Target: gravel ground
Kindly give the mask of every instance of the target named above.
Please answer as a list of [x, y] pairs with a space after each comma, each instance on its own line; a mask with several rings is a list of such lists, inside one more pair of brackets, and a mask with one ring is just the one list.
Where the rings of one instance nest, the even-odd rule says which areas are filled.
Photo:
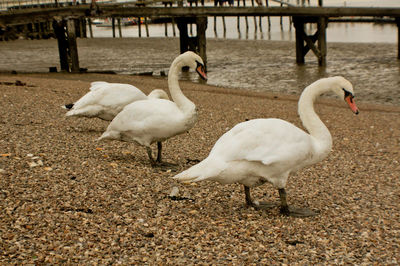
[[[65, 118], [61, 105], [75, 100], [88, 91], [90, 81], [101, 80], [136, 84], [146, 92], [158, 88], [167, 89], [166, 79], [116, 75], [80, 74], [41, 74], [10, 75], [2, 74], [0, 78], [1, 99], [0, 129], [0, 264], [137, 264], [166, 265], [199, 264], [203, 265], [286, 264], [367, 264], [394, 265], [400, 263], [400, 149], [399, 106], [384, 106], [367, 104], [356, 98], [361, 114], [354, 116], [342, 100], [321, 99], [315, 108], [332, 133], [334, 145], [332, 153], [325, 160], [290, 177], [287, 188], [289, 203], [321, 211], [318, 216], [304, 219], [281, 216], [277, 207], [265, 212], [245, 207], [243, 188], [239, 185], [220, 185], [216, 183], [180, 184], [168, 178], [206, 157], [216, 140], [236, 123], [249, 119], [263, 117], [279, 117], [301, 126], [297, 113], [297, 96], [231, 90], [181, 81], [183, 92], [199, 106], [199, 121], [189, 133], [165, 141], [163, 155], [170, 166], [151, 168], [144, 148], [116, 141], [95, 142], [107, 126], [107, 122], [95, 119]], [[254, 198], [278, 203], [278, 191], [267, 184], [253, 190]], [[175, 186], [179, 188], [178, 201], [168, 197]]]

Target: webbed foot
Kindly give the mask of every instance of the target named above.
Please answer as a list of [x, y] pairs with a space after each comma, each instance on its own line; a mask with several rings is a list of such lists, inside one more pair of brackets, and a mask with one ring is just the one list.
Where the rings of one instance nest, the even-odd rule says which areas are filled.
[[297, 217], [310, 217], [318, 215], [318, 212], [315, 212], [309, 209], [304, 208], [300, 208], [285, 206], [287, 207], [281, 207], [280, 209], [280, 213], [286, 216]]
[[276, 203], [266, 202], [262, 202], [254, 201], [256, 202], [251, 202], [253, 203], [247, 206], [250, 206], [256, 209], [257, 210], [267, 210], [275, 207], [278, 206]]
[[278, 205], [273, 203], [267, 202], [263, 202], [253, 201], [251, 198], [250, 192], [250, 188], [244, 185], [245, 197], [246, 201], [246, 205], [254, 208], [257, 210], [263, 210], [270, 209], [277, 206]]

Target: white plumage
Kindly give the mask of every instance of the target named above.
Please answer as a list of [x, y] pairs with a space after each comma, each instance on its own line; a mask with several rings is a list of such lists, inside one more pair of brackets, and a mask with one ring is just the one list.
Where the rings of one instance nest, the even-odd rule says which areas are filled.
[[222, 136], [215, 144], [207, 158], [185, 171], [175, 176], [177, 180], [196, 182], [206, 180], [219, 182], [223, 184], [237, 183], [244, 184], [247, 204], [256, 207], [260, 207], [252, 202], [250, 195], [250, 188], [269, 182], [279, 189], [281, 204], [281, 212], [288, 215], [299, 216], [314, 215], [311, 211], [291, 208], [287, 206], [285, 188], [289, 174], [307, 166], [323, 160], [331, 150], [332, 144], [332, 139], [329, 131], [314, 111], [313, 104], [317, 96], [328, 91], [332, 91], [346, 100], [353, 112], [358, 113], [358, 110], [353, 100], [353, 88], [350, 82], [341, 77], [331, 77], [316, 81], [304, 90], [299, 101], [299, 114], [304, 126], [308, 130], [309, 134], [290, 123], [280, 119], [256, 119], [238, 124]]
[[[200, 56], [192, 52], [187, 52], [177, 57], [173, 62], [170, 68], [168, 78], [168, 84], [171, 96], [173, 101], [162, 99], [154, 99], [143, 101], [137, 101], [128, 105], [115, 117], [106, 130], [99, 139], [112, 139], [137, 143], [146, 147], [151, 163], [161, 162], [161, 142], [176, 135], [186, 132], [193, 127], [197, 120], [197, 112], [195, 104], [185, 97], [179, 86], [178, 75], [183, 66], [187, 66], [197, 71], [200, 76], [206, 79], [203, 62]], [[156, 162], [152, 157], [150, 145], [156, 142], [158, 143], [158, 154]]]
[[140, 90], [134, 86], [128, 84], [112, 83], [98, 81], [91, 83], [90, 91], [73, 104], [67, 105], [65, 106], [71, 108], [65, 115], [68, 116], [97, 117], [101, 119], [110, 121], [127, 105], [135, 101], [157, 98], [169, 99], [165, 91], [161, 90], [154, 90], [147, 96]]

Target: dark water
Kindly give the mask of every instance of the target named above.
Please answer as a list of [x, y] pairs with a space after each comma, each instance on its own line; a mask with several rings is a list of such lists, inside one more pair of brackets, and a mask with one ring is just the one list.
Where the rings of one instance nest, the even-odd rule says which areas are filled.
[[[208, 84], [226, 87], [259, 91], [269, 91], [293, 94], [298, 94], [309, 84], [319, 78], [336, 75], [342, 75], [351, 81], [354, 85], [358, 101], [372, 102], [383, 104], [400, 105], [400, 62], [397, 58], [397, 43], [328, 43], [327, 67], [318, 67], [316, 57], [311, 53], [306, 58], [306, 63], [303, 67], [295, 64], [295, 43], [290, 41], [244, 40], [208, 39], [207, 43], [208, 71]], [[156, 77], [163, 71], [167, 73], [170, 64], [179, 52], [179, 38], [94, 38], [94, 39], [78, 39], [80, 66], [92, 71], [112, 70], [118, 73], [125, 74], [139, 73], [151, 71]], [[15, 70], [19, 72], [48, 72], [48, 68], [52, 66], [59, 66], [57, 44], [55, 40], [20, 40], [9, 42], [0, 42], [0, 71], [6, 71]], [[182, 77], [196, 81], [198, 77], [194, 74]]]

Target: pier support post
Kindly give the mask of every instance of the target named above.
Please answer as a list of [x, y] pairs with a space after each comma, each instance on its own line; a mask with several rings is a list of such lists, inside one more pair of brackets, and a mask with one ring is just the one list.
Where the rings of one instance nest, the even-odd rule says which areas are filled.
[[121, 18], [117, 18], [118, 29], [119, 33], [119, 37], [122, 38], [122, 34], [121, 23]]
[[[296, 33], [296, 64], [304, 64], [306, 55], [311, 49], [318, 59], [319, 66], [326, 66], [326, 56], [327, 52], [326, 39], [326, 30], [328, 18], [324, 17], [293, 17], [293, 22], [295, 27]], [[317, 31], [312, 35], [307, 35], [305, 31], [305, 23], [317, 23]], [[315, 44], [318, 40], [318, 45], [316, 46]]]
[[397, 58], [400, 59], [400, 18], [396, 18], [396, 22], [398, 31], [398, 39], [397, 37], [398, 49]]
[[115, 18], [113, 17], [111, 18], [112, 26], [112, 35], [114, 39], [116, 37], [115, 24]]
[[66, 30], [66, 24], [64, 20], [58, 21], [54, 20], [53, 23], [53, 29], [58, 42], [58, 46], [60, 63], [60, 67], [62, 71], [66, 71], [69, 72], [68, 55], [68, 51], [67, 53], [68, 48], [68, 44]]
[[75, 19], [70, 19], [66, 22], [65, 20], [57, 21], [53, 21], [53, 27], [58, 43], [60, 62], [61, 70], [69, 72], [80, 72], [79, 63], [78, 52], [76, 38], [76, 34]]
[[318, 17], [318, 31], [317, 29], [318, 37], [318, 50], [320, 54], [319, 54], [318, 58], [319, 66], [326, 66], [326, 56], [327, 52], [326, 37], [326, 33], [327, 23], [328, 19], [324, 17], [320, 17], [319, 19]]
[[76, 39], [75, 24], [75, 19], [68, 19], [67, 23], [68, 35], [68, 47], [70, 67], [70, 71], [73, 72], [78, 72], [80, 71], [79, 64], [78, 52]]
[[[206, 44], [207, 17], [201, 17], [189, 18], [183, 17], [177, 19], [177, 23], [180, 34], [180, 53], [183, 53], [189, 50], [198, 53], [203, 60], [205, 67], [207, 67]], [[197, 37], [189, 37], [188, 32], [188, 24], [192, 24], [195, 23], [197, 27]]]
[[205, 65], [206, 71], [207, 69], [207, 64], [206, 45], [206, 37], [207, 21], [208, 23], [207, 17], [197, 17], [196, 20], [197, 30], [198, 48], [198, 52], [201, 58], [202, 58]]

